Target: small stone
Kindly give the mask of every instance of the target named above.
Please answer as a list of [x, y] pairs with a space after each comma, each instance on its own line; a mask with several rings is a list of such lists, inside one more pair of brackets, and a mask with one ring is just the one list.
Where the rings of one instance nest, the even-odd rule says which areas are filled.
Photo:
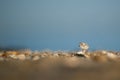
[[32, 60], [35, 61], [40, 59], [40, 57], [38, 56], [34, 56]]
[[19, 54], [18, 56], [17, 54], [17, 58], [20, 60], [25, 60], [26, 58], [27, 57], [23, 54]]
[[107, 53], [108, 58], [114, 59], [117, 58], [117, 55], [116, 55], [112, 53]]
[[4, 58], [2, 57], [0, 57], [0, 61], [4, 61]]
[[17, 56], [15, 54], [12, 54], [8, 56], [13, 59], [17, 59]]
[[60, 56], [56, 53], [54, 53], [53, 55], [54, 57], [58, 57]]

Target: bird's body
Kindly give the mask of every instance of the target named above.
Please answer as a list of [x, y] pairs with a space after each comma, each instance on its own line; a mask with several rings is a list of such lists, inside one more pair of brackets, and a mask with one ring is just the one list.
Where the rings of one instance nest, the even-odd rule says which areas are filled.
[[79, 47], [81, 48], [82, 52], [84, 52], [85, 53], [88, 49], [89, 48], [88, 44], [84, 43], [85, 42], [80, 42]]
[[82, 49], [87, 50], [89, 48], [88, 44], [84, 43], [85, 42], [80, 42], [79, 48], [80, 47]]
[[74, 55], [83, 57], [87, 58], [86, 57], [88, 58], [89, 57], [88, 54], [88, 48], [89, 48], [88, 44], [84, 43], [85, 42], [80, 42], [79, 46], [81, 50], [82, 51], [79, 51]]

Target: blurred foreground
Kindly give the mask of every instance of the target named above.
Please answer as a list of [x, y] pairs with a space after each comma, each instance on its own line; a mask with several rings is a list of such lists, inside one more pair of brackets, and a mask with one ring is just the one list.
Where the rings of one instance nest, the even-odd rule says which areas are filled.
[[120, 80], [120, 59], [119, 52], [104, 51], [100, 51], [88, 52], [85, 54], [78, 54], [75, 52], [68, 52], [58, 51], [54, 52], [50, 51], [45, 51], [41, 52], [37, 51], [33, 52], [29, 50], [26, 50], [22, 51], [1, 51], [0, 54], [0, 80]]

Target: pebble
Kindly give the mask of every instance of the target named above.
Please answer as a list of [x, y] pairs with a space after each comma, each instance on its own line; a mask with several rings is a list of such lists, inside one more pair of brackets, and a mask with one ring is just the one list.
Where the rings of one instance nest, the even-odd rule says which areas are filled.
[[41, 58], [39, 56], [35, 56], [31, 59], [34, 61], [39, 60]]
[[25, 60], [26, 58], [27, 57], [23, 54], [18, 54], [20, 55], [17, 55], [18, 60]]

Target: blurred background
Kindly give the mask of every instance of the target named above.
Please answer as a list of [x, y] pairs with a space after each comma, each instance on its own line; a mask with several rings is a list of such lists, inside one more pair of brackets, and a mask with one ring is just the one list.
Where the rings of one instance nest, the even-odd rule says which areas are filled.
[[46, 49], [57, 50], [74, 50], [78, 49], [78, 46], [79, 42], [87, 42], [90, 46], [90, 50], [102, 49], [111, 50], [115, 50], [119, 51], [120, 49], [120, 0], [0, 0], [0, 48], [6, 49], [5, 48], [17, 49], [26, 48], [34, 50], [42, 50]]

